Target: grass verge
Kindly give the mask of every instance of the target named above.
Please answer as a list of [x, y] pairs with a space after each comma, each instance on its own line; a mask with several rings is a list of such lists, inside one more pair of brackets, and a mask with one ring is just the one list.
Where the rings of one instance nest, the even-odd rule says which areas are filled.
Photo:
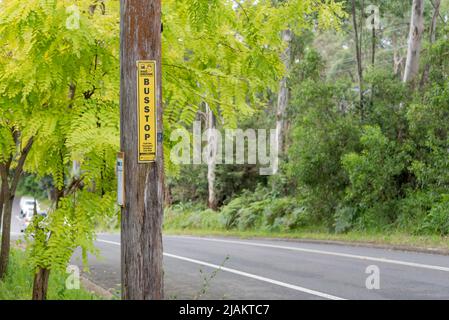
[[265, 238], [295, 240], [307, 240], [332, 241], [352, 243], [372, 245], [412, 248], [427, 250], [436, 250], [449, 251], [449, 238], [438, 236], [418, 236], [401, 233], [382, 234], [380, 233], [372, 233], [350, 232], [346, 234], [332, 234], [324, 232], [298, 231], [281, 233], [265, 231], [210, 230], [192, 229], [174, 229], [170, 228], [163, 231], [165, 235], [180, 235], [203, 236], [216, 236], [233, 237], [245, 239], [254, 238]]
[[[33, 279], [33, 272], [26, 263], [26, 253], [18, 249], [13, 248], [11, 251], [10, 262], [7, 275], [4, 281], [0, 281], [0, 300], [30, 300], [32, 295]], [[48, 300], [100, 300], [101, 297], [91, 293], [81, 287], [79, 290], [67, 290], [65, 284], [67, 275], [59, 272], [52, 271], [49, 279]]]

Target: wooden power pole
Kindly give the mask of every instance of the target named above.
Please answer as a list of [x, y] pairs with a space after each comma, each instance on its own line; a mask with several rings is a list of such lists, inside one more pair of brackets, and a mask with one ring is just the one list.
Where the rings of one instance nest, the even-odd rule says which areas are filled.
[[123, 198], [121, 216], [121, 257], [122, 299], [135, 300], [163, 299], [163, 260], [162, 237], [163, 202], [163, 172], [161, 88], [161, 0], [121, 0], [121, 96], [120, 100], [121, 112], [121, 144], [123, 164]]

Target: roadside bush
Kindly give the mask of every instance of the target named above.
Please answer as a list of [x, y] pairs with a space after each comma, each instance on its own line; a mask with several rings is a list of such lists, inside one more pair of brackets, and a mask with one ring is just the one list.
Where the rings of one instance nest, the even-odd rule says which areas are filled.
[[308, 223], [310, 218], [306, 216], [304, 208], [299, 208], [296, 200], [290, 197], [278, 198], [273, 198], [269, 197], [261, 200], [247, 195], [236, 198], [227, 205], [223, 207], [221, 213], [226, 221], [226, 229], [251, 230], [281, 231], [286, 230], [291, 230]]
[[296, 202], [293, 198], [286, 197], [285, 198], [273, 199], [266, 207], [264, 211], [264, 222], [265, 228], [272, 229], [276, 230], [283, 229], [287, 223], [286, 221], [287, 215], [295, 210]]
[[357, 224], [359, 229], [374, 228], [379, 225], [387, 226], [396, 220], [397, 214], [395, 207], [399, 198], [399, 191], [396, 183], [396, 179], [404, 169], [406, 163], [401, 153], [397, 152], [395, 144], [383, 135], [379, 127], [366, 126], [360, 141], [363, 148], [362, 153], [350, 153], [342, 157], [343, 168], [349, 176], [350, 184], [346, 190], [346, 202], [350, 208], [357, 209], [347, 209], [342, 211], [337, 218], [341, 220], [339, 223], [339, 230], [347, 229], [350, 222]]
[[344, 233], [348, 231], [354, 227], [357, 217], [357, 209], [353, 207], [345, 206], [340, 208], [336, 211], [334, 229], [336, 233]]
[[449, 193], [442, 196], [441, 200], [433, 206], [426, 218], [422, 227], [420, 231], [427, 234], [437, 234], [443, 236], [449, 235]]
[[207, 230], [216, 229], [224, 229], [225, 221], [222, 215], [201, 205], [192, 203], [188, 203], [186, 204], [178, 204], [166, 209], [164, 219], [164, 227], [167, 229], [209, 229]]
[[438, 195], [433, 192], [428, 192], [420, 190], [409, 191], [404, 199], [400, 200], [399, 207], [399, 214], [396, 223], [396, 227], [399, 229], [409, 233], [416, 234], [423, 233], [422, 227], [427, 216], [435, 203], [438, 202]]
[[240, 210], [245, 207], [248, 203], [246, 198], [244, 197], [237, 197], [230, 202], [225, 206], [222, 209], [221, 213], [226, 221], [225, 226], [226, 229], [230, 229], [235, 228], [238, 226], [238, 222]]
[[263, 218], [262, 213], [266, 202], [262, 201], [263, 202], [257, 202], [251, 203], [248, 207], [244, 207], [240, 209], [237, 213], [238, 215], [236, 221], [237, 229], [242, 230], [246, 230], [258, 228], [262, 224]]
[[347, 83], [337, 83], [333, 84], [304, 81], [293, 93], [293, 107], [296, 111], [297, 116], [290, 136], [293, 142], [288, 151], [288, 163], [286, 167], [286, 175], [292, 181], [291, 185], [296, 185], [296, 197], [301, 199], [302, 205], [310, 215], [313, 215], [315, 221], [332, 227], [334, 214], [344, 197], [344, 191], [349, 182], [346, 172], [342, 168], [341, 159], [343, 155], [358, 150], [359, 142], [359, 128], [358, 119], [349, 112], [354, 107], [346, 102], [351, 93]]

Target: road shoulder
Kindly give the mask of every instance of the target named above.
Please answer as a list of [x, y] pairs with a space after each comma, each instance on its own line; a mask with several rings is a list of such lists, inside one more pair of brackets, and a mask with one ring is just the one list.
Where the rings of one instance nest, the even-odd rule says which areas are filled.
[[306, 243], [335, 245], [342, 246], [363, 247], [398, 251], [434, 254], [449, 256], [449, 239], [443, 238], [439, 239], [423, 237], [416, 237], [404, 235], [377, 239], [373, 236], [368, 236], [364, 239], [363, 235], [359, 235], [353, 239], [350, 236], [325, 234], [320, 233], [314, 234], [309, 233], [305, 234], [294, 234], [290, 233], [285, 236], [280, 236], [280, 234], [269, 234], [265, 233], [261, 234], [253, 232], [223, 231], [193, 230], [164, 230], [164, 235], [181, 236], [212, 237], [221, 237], [230, 239], [249, 240], [281, 241], [285, 242]]

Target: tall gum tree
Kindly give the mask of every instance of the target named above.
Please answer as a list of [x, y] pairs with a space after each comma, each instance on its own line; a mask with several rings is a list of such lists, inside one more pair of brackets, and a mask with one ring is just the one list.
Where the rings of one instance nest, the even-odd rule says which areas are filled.
[[[429, 41], [430, 45], [432, 45], [436, 42], [437, 36], [437, 28], [438, 20], [440, 16], [441, 0], [434, 0], [432, 3], [434, 9], [430, 27], [429, 36]], [[428, 80], [429, 76], [430, 69], [430, 65], [431, 64], [427, 63], [424, 69], [420, 85], [421, 89], [425, 85]]]
[[422, 46], [422, 42], [424, 29], [424, 0], [413, 0], [409, 34], [408, 45], [407, 58], [406, 62], [404, 75], [403, 82], [409, 83], [414, 81], [419, 72], [421, 50]]
[[[284, 150], [284, 144], [285, 126], [287, 107], [289, 102], [289, 98], [290, 92], [288, 85], [288, 71], [290, 70], [291, 60], [291, 48], [292, 34], [291, 30], [284, 30], [282, 33], [282, 39], [285, 43], [286, 47], [284, 51], [281, 56], [281, 59], [285, 68], [287, 74], [282, 77], [279, 83], [278, 99], [277, 103], [276, 116], [276, 132], [275, 141], [278, 154], [282, 154]], [[279, 158], [276, 158], [273, 168], [274, 168], [274, 174], [278, 173], [279, 167]]]

